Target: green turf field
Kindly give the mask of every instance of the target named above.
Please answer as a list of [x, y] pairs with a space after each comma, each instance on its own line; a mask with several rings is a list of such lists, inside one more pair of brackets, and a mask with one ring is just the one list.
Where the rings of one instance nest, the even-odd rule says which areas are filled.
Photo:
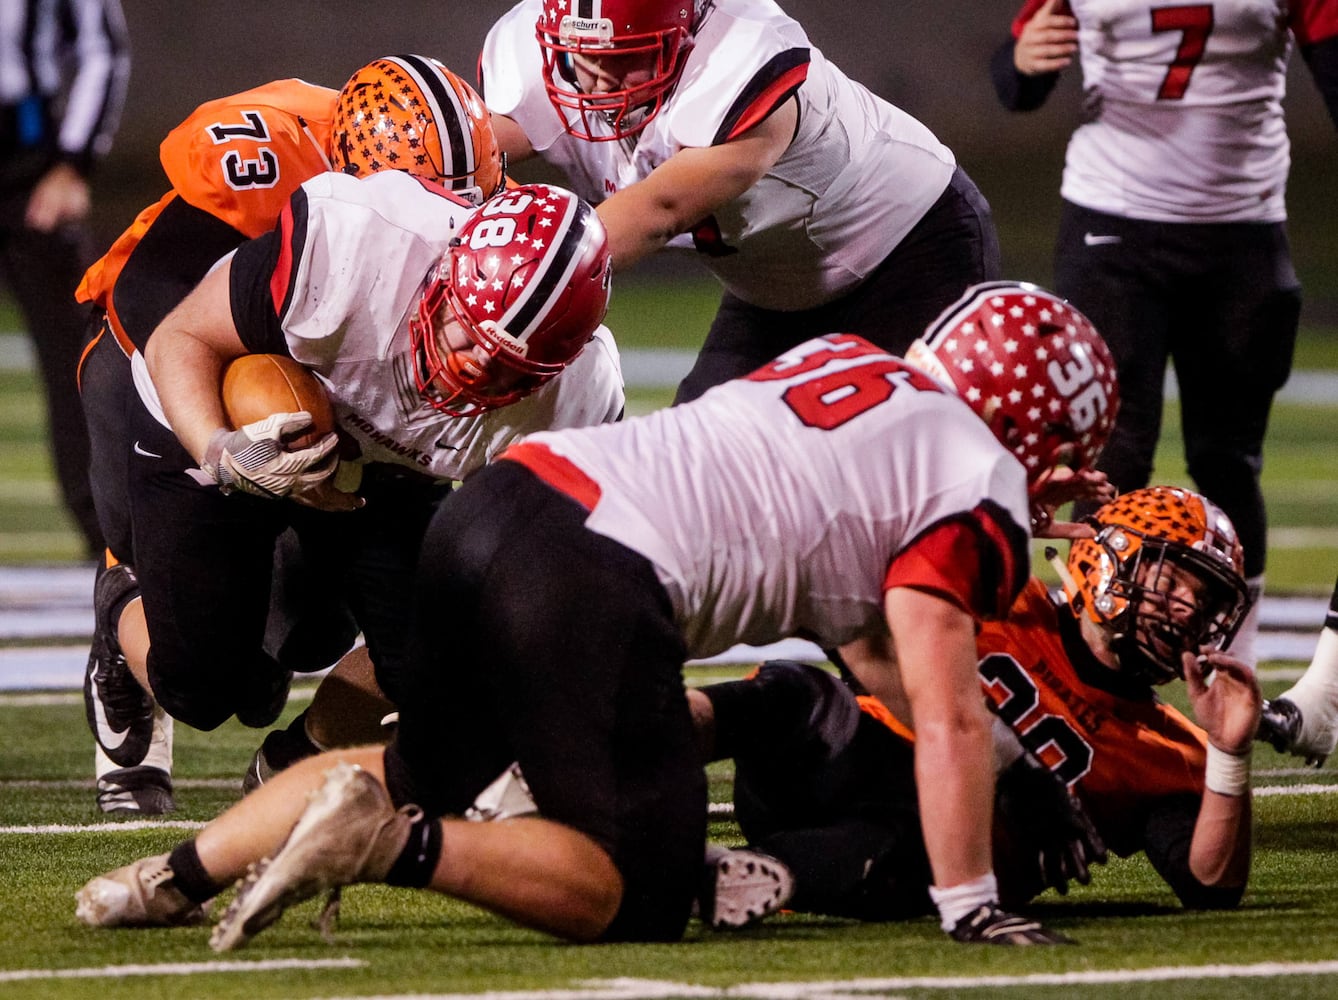
[[[501, 1000], [650, 997], [791, 1000], [847, 1000], [854, 997], [1179, 998], [1319, 997], [1338, 993], [1338, 764], [1310, 772], [1262, 747], [1255, 753], [1257, 849], [1251, 890], [1241, 911], [1224, 914], [1183, 913], [1142, 858], [1117, 861], [1098, 871], [1093, 886], [1042, 898], [1034, 910], [1080, 943], [1074, 947], [1026, 952], [953, 946], [930, 919], [901, 925], [866, 925], [787, 914], [741, 934], [714, 933], [694, 923], [683, 945], [579, 947], [561, 944], [469, 908], [427, 894], [368, 887], [351, 889], [332, 946], [307, 926], [318, 905], [307, 903], [226, 962], [207, 949], [207, 928], [113, 932], [84, 929], [73, 918], [73, 892], [90, 876], [144, 854], [168, 850], [183, 829], [103, 824], [92, 803], [90, 751], [78, 695], [0, 695], [0, 999], [240, 998], [486, 995]], [[1274, 529], [1269, 589], [1327, 595], [1338, 567], [1338, 405], [1281, 405], [1276, 407], [1264, 478]], [[0, 372], [0, 563], [62, 562], [76, 559], [76, 538], [57, 504], [45, 451], [40, 407], [30, 374]], [[177, 738], [178, 823], [200, 823], [231, 802], [258, 735], [231, 723], [208, 735], [180, 728]], [[661, 288], [629, 286], [616, 295], [610, 323], [627, 347], [692, 347], [715, 307], [712, 287], [697, 284], [673, 289], [678, 303], [668, 311]], [[1338, 335], [1308, 329], [1298, 352], [1299, 367], [1338, 369]], [[1183, 483], [1173, 405], [1158, 466], [1158, 480]], [[639, 413], [667, 403], [669, 392], [632, 390], [630, 410]], [[728, 799], [728, 770], [715, 769], [713, 798]], [[1288, 682], [1274, 672], [1265, 691], [1276, 695]], [[723, 819], [713, 833], [731, 840], [737, 831]], [[716, 679], [726, 671], [697, 669], [692, 680]]]
[[[116, 931], [84, 929], [73, 918], [73, 892], [89, 877], [141, 855], [166, 851], [185, 834], [179, 829], [130, 829], [111, 833], [93, 808], [85, 739], [81, 705], [74, 695], [59, 699], [0, 695], [0, 871], [0, 997], [117, 1000], [445, 995], [481, 992], [494, 998], [645, 997], [793, 998], [914, 997], [1254, 998], [1338, 995], [1338, 797], [1333, 768], [1300, 774], [1266, 748], [1256, 754], [1257, 851], [1251, 890], [1241, 911], [1222, 914], [1184, 913], [1141, 856], [1099, 868], [1091, 886], [1041, 898], [1034, 911], [1079, 942], [1073, 947], [1025, 952], [953, 945], [930, 920], [873, 926], [787, 913], [743, 933], [715, 933], [693, 922], [684, 944], [571, 947], [432, 894], [363, 886], [350, 888], [332, 945], [308, 926], [318, 902], [304, 903], [226, 962], [207, 948], [208, 928]], [[256, 737], [232, 722], [213, 734], [178, 732], [179, 821], [202, 821], [231, 801]], [[712, 797], [728, 798], [728, 770], [716, 769]], [[730, 840], [736, 831], [724, 820], [713, 827], [717, 838]], [[718, 669], [696, 671], [695, 681], [724, 674]], [[1058, 976], [1048, 989], [1031, 977]]]

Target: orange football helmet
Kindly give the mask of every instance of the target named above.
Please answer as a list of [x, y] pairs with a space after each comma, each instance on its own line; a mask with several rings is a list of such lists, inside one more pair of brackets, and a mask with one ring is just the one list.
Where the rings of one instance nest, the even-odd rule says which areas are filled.
[[477, 205], [503, 188], [505, 177], [504, 161], [485, 104], [469, 84], [434, 59], [413, 54], [380, 58], [357, 70], [339, 92], [333, 124], [331, 159], [332, 169], [361, 177], [384, 169], [397, 169], [437, 182]]
[[1243, 550], [1229, 517], [1207, 498], [1186, 489], [1153, 487], [1132, 491], [1106, 504], [1088, 519], [1097, 532], [1097, 538], [1075, 540], [1069, 553], [1065, 593], [1075, 614], [1084, 615], [1111, 632], [1122, 669], [1153, 683], [1163, 683], [1182, 674], [1180, 654], [1205, 648], [1226, 649], [1249, 608], [1249, 593], [1243, 577]]

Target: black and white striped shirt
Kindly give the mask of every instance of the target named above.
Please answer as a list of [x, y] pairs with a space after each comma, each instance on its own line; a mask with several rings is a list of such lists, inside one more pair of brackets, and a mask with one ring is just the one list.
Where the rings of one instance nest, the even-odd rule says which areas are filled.
[[118, 0], [5, 0], [0, 3], [0, 160], [31, 160], [39, 154], [49, 161], [66, 160], [84, 173], [110, 149], [124, 103], [130, 67], [130, 55], [124, 15]]

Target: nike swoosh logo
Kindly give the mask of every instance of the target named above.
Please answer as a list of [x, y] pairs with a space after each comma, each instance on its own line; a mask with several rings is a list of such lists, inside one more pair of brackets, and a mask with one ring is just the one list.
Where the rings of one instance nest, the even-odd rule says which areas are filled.
[[437, 440], [434, 445], [437, 449], [458, 451], [462, 450], [462, 446], [446, 443], [442, 440]]
[[1122, 237], [1117, 235], [1096, 235], [1090, 232], [1084, 234], [1083, 240], [1086, 246], [1110, 245], [1122, 243]]
[[133, 451], [137, 454], [145, 457], [154, 458], [162, 458], [163, 456], [146, 450], [142, 447], [138, 439], [133, 446]]
[[107, 719], [100, 690], [97, 683], [96, 675], [90, 678], [90, 683], [93, 689], [93, 704], [98, 740], [106, 751], [115, 751], [124, 743], [130, 732], [130, 727], [119, 733], [111, 728]]

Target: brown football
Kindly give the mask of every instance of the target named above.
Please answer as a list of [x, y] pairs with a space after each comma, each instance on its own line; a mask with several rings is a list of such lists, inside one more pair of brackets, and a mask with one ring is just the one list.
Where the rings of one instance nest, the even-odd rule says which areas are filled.
[[225, 367], [222, 385], [222, 400], [227, 418], [234, 429], [265, 418], [275, 413], [306, 411], [313, 416], [314, 431], [295, 442], [300, 447], [309, 446], [334, 428], [334, 418], [331, 403], [324, 387], [311, 371], [289, 357], [273, 354], [253, 354], [240, 356]]

